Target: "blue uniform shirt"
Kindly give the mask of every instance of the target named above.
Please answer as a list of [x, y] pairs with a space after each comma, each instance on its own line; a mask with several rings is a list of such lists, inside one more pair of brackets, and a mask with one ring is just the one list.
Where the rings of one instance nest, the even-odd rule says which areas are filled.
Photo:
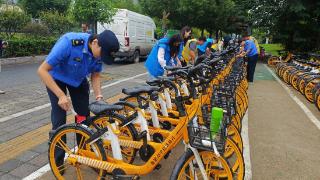
[[[49, 72], [54, 79], [61, 81], [65, 83], [74, 87], [78, 87], [82, 83], [90, 73], [97, 72], [102, 72], [102, 63], [101, 59], [95, 59], [91, 52], [89, 52], [88, 41], [91, 34], [83, 33], [67, 33], [58, 40], [49, 54], [46, 59], [46, 62], [53, 68]], [[83, 43], [78, 44], [74, 44], [73, 41], [78, 41], [83, 41]]]
[[253, 41], [251, 40], [246, 40], [245, 42], [244, 51], [249, 53], [246, 55], [249, 57], [251, 57], [258, 54], [257, 48], [256, 47]]

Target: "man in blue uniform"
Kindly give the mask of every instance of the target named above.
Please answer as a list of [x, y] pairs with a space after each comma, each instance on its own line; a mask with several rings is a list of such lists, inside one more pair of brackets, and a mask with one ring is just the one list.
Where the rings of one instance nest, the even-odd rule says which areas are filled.
[[243, 38], [244, 42], [244, 47], [243, 52], [241, 52], [238, 56], [238, 57], [242, 57], [246, 56], [248, 61], [247, 70], [247, 80], [251, 83], [253, 83], [254, 77], [255, 68], [258, 60], [258, 52], [255, 44], [254, 41], [250, 40], [248, 35]]
[[[86, 77], [91, 74], [91, 80], [93, 91], [97, 100], [102, 100], [100, 81], [100, 73], [102, 70], [102, 60], [106, 62], [111, 62], [111, 53], [119, 51], [119, 43], [113, 32], [107, 30], [98, 35], [92, 35], [85, 33], [68, 33], [62, 36], [56, 43], [44, 62], [40, 66], [38, 70], [38, 74], [46, 86], [51, 104], [52, 108], [51, 114], [52, 130], [55, 130], [66, 123], [66, 111], [71, 110], [71, 103], [67, 95], [67, 89], [70, 95], [73, 107], [76, 113], [81, 116], [89, 116], [90, 113], [88, 109], [89, 101], [89, 84]], [[56, 152], [57, 156], [56, 163], [59, 166], [63, 165], [64, 157], [64, 151], [57, 148]]]

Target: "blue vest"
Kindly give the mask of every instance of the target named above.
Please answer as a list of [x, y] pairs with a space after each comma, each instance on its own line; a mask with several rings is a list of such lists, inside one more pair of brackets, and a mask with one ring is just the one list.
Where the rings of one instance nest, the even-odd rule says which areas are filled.
[[207, 42], [214, 44], [213, 43], [213, 38], [207, 38]]
[[164, 74], [164, 70], [161, 66], [158, 61], [158, 51], [160, 47], [165, 49], [165, 54], [164, 58], [166, 62], [166, 65], [172, 65], [170, 61], [171, 59], [170, 53], [170, 49], [169, 44], [168, 45], [169, 40], [168, 38], [165, 38], [161, 39], [155, 44], [150, 53], [145, 63], [145, 66], [148, 71], [152, 76], [156, 77], [161, 76]]
[[202, 45], [198, 45], [197, 47], [198, 49], [201, 53], [205, 53], [209, 43], [207, 40], [206, 43], [205, 41]]
[[46, 62], [53, 68], [49, 72], [54, 79], [61, 81], [65, 83], [74, 87], [78, 87], [86, 78], [90, 73], [102, 71], [102, 63], [101, 59], [95, 59], [89, 51], [88, 46], [88, 42], [90, 35], [86, 33], [67, 33], [58, 40], [46, 59]]

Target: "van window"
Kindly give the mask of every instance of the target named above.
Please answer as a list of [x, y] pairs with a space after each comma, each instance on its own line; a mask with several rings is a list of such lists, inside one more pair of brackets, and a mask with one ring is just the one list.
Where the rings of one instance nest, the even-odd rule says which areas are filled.
[[129, 21], [129, 33], [128, 31], [129, 34], [128, 35], [132, 37], [135, 37], [136, 35], [136, 27], [135, 29], [136, 25], [136, 22], [132, 20], [133, 21]]
[[125, 31], [126, 25], [121, 19], [114, 19], [113, 23], [111, 23], [111, 24], [108, 28], [117, 35], [124, 35]]
[[137, 22], [136, 24], [138, 25], [136, 27], [137, 37], [144, 38], [145, 38], [145, 28], [143, 23], [142, 22]]

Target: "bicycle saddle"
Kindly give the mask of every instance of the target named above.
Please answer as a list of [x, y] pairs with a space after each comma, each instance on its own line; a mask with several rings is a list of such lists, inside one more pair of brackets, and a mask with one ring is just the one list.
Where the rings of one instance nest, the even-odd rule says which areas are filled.
[[166, 65], [164, 69], [170, 71], [174, 71], [182, 69], [185, 70], [183, 69], [187, 69], [193, 66], [189, 65], [188, 66], [182, 67], [167, 66]]
[[159, 91], [160, 88], [155, 86], [140, 86], [138, 87], [130, 88], [126, 88], [122, 89], [122, 93], [127, 94], [125, 95], [137, 96], [143, 93], [147, 93], [150, 94], [156, 91]]
[[123, 106], [117, 105], [113, 105], [105, 103], [107, 102], [101, 101], [97, 101], [95, 102], [94, 102], [89, 105], [89, 109], [93, 114], [98, 115], [106, 112], [122, 110], [123, 108]]
[[177, 78], [170, 76], [166, 76], [168, 77], [163, 76], [159, 76], [158, 79], [150, 80], [146, 81], [147, 84], [151, 86], [161, 86], [163, 85], [165, 80], [172, 81], [173, 81]]

